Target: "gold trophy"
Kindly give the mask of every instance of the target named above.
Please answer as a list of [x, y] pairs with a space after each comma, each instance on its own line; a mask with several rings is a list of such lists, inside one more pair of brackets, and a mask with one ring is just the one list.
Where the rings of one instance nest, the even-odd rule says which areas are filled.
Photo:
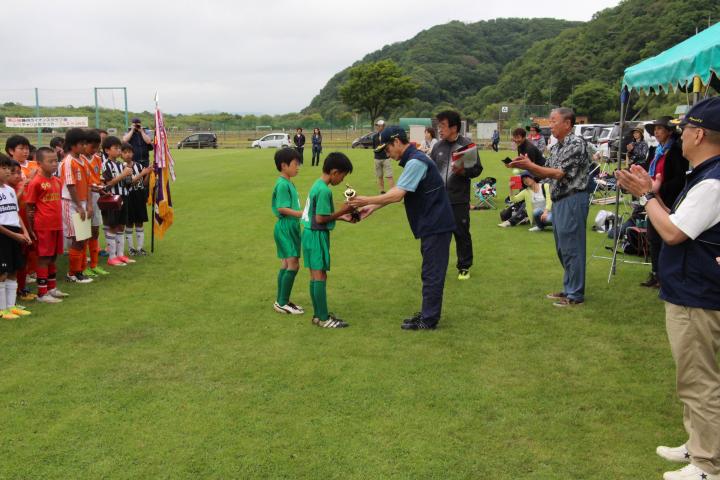
[[[347, 189], [343, 192], [347, 202], [351, 200], [356, 197], [356, 192], [350, 184], [346, 184]], [[360, 221], [360, 213], [355, 208], [351, 213], [351, 217], [354, 222]]]

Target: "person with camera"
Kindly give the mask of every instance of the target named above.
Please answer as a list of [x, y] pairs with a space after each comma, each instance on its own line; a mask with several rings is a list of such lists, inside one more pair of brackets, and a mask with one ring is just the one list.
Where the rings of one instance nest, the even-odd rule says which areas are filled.
[[153, 141], [145, 131], [141, 124], [141, 120], [138, 118], [133, 118], [131, 127], [125, 135], [123, 136], [122, 141], [132, 145], [134, 154], [133, 161], [138, 163], [144, 168], [149, 166], [149, 153], [153, 148]]
[[685, 177], [685, 184], [672, 204], [665, 203], [661, 182], [638, 165], [615, 172], [619, 185], [638, 198], [662, 242], [659, 258], [660, 297], [665, 303], [665, 323], [672, 356], [676, 365], [676, 394], [684, 405], [683, 423], [689, 439], [678, 447], [659, 446], [655, 453], [669, 461], [688, 464], [682, 469], [664, 473], [664, 480], [720, 479], [720, 400], [720, 369], [717, 358], [720, 347], [720, 98], [714, 97], [701, 101], [691, 108], [681, 123], [682, 154], [693, 168]]

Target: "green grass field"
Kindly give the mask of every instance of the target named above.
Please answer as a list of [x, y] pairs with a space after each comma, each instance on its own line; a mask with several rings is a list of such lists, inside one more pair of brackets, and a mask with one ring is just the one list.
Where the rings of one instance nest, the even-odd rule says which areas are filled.
[[[89, 285], [60, 285], [73, 295], [61, 305], [33, 305], [31, 318], [0, 322], [0, 478], [279, 478], [598, 479], [652, 479], [675, 467], [654, 456], [655, 445], [684, 443], [680, 406], [674, 394], [674, 369], [665, 333], [663, 308], [656, 292], [638, 287], [648, 267], [621, 264], [611, 284], [607, 285], [608, 261], [589, 259], [587, 304], [564, 310], [552, 307], [543, 294], [560, 289], [562, 272], [554, 252], [552, 233], [529, 234], [526, 226], [500, 230], [497, 211], [471, 212], [476, 264], [470, 281], [460, 283], [449, 269], [441, 328], [433, 332], [401, 332], [400, 320], [419, 309], [420, 297], [420, 255], [400, 205], [389, 206], [356, 226], [340, 222], [332, 235], [332, 268], [328, 282], [329, 307], [352, 325], [346, 330], [323, 330], [310, 325], [310, 313], [300, 317], [281, 316], [272, 311], [278, 266], [272, 234], [271, 191], [276, 175], [271, 150], [176, 151], [178, 181], [173, 186], [176, 222], [154, 254]], [[347, 180], [362, 194], [375, 192], [370, 151], [350, 151], [356, 170]], [[498, 160], [510, 152], [483, 155], [484, 173], [499, 178], [499, 197], [506, 196], [508, 172]], [[299, 273], [292, 299], [310, 310], [307, 270]], [[295, 182], [303, 200], [320, 169], [305, 165]], [[603, 244], [602, 235], [588, 233], [588, 254]]]

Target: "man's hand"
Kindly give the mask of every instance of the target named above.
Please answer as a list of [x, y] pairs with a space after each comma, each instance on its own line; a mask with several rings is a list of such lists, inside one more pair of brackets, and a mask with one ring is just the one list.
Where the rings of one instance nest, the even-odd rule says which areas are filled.
[[356, 223], [360, 221], [361, 220], [353, 218], [352, 214], [348, 213], [337, 218], [346, 222], [352, 223]]
[[642, 196], [644, 194], [653, 190], [653, 181], [649, 174], [641, 167], [637, 165], [632, 165], [629, 170], [619, 170], [614, 173], [621, 187], [636, 197]]
[[366, 196], [356, 196], [347, 203], [354, 208], [358, 208], [363, 207], [370, 204], [369, 203], [368, 199], [370, 198]]
[[363, 220], [369, 216], [375, 211], [378, 209], [378, 205], [368, 205], [359, 209], [360, 217], [361, 220]]
[[516, 168], [524, 170], [529, 170], [527, 169], [533, 165], [533, 163], [526, 154], [517, 157], [512, 161], [505, 166], [508, 168]]

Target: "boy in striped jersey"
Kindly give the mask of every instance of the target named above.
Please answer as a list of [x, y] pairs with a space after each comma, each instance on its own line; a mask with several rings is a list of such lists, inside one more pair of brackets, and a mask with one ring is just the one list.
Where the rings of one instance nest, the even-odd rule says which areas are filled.
[[67, 274], [67, 281], [79, 283], [89, 283], [93, 280], [82, 273], [86, 267], [86, 259], [85, 252], [87, 240], [77, 240], [72, 218], [73, 214], [77, 213], [82, 221], [92, 216], [92, 207], [88, 202], [90, 192], [85, 164], [80, 155], [85, 149], [87, 135], [81, 128], [71, 128], [66, 132], [65, 143], [66, 155], [60, 167], [60, 177], [63, 183], [62, 194], [62, 207], [64, 228], [66, 236], [71, 239], [71, 245], [69, 251], [69, 270]]
[[102, 147], [106, 159], [102, 174], [105, 185], [105, 190], [108, 194], [121, 196], [123, 200], [121, 209], [107, 212], [106, 221], [108, 228], [106, 238], [109, 266], [124, 266], [131, 260], [124, 256], [124, 246], [125, 240], [124, 231], [127, 220], [127, 208], [128, 188], [132, 180], [132, 170], [126, 167], [122, 159], [121, 141], [116, 136], [107, 136], [103, 142]]

